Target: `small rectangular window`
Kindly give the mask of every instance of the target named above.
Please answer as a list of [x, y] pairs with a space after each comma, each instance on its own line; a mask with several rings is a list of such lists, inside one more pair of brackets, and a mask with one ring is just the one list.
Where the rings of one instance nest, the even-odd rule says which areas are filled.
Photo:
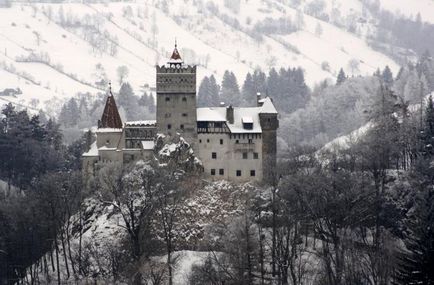
[[241, 170], [236, 170], [236, 176], [239, 177], [241, 176]]
[[170, 131], [171, 127], [171, 124], [168, 124], [167, 126], [167, 130], [168, 128]]
[[199, 139], [199, 143], [202, 143], [202, 141], [203, 140]]
[[220, 144], [223, 145], [223, 139], [220, 139]]
[[219, 175], [224, 175], [224, 169], [219, 169]]
[[187, 100], [186, 96], [185, 98], [184, 96], [182, 99], [183, 102], [186, 102]]
[[209, 141], [211, 140], [207, 139], [207, 143], [211, 142]]
[[253, 144], [253, 140], [251, 139], [249, 139], [248, 142], [249, 144]]
[[166, 97], [165, 99], [166, 103], [168, 101], [170, 101], [170, 97]]
[[258, 153], [256, 152], [253, 153], [253, 158], [256, 159], [260, 158], [259, 157]]
[[239, 144], [239, 140], [236, 140], [235, 143], [238, 144]]
[[215, 176], [214, 175], [216, 174], [216, 170], [215, 169], [211, 169], [211, 175]]
[[246, 152], [245, 151], [242, 155], [243, 159], [247, 159], [248, 157], [248, 153]]
[[216, 159], [217, 157], [217, 153], [216, 152], [212, 152], [212, 159]]
[[187, 113], [183, 113], [182, 115], [183, 117], [187, 117], [189, 115]]
[[184, 130], [184, 125], [182, 123], [180, 126], [180, 129]]
[[250, 170], [250, 176], [254, 177], [256, 173], [255, 174], [255, 170]]

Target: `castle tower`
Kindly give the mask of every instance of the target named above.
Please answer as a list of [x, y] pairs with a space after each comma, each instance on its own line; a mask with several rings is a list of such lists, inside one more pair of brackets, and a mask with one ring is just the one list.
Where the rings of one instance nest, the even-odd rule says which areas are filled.
[[276, 174], [277, 134], [277, 130], [279, 126], [278, 113], [273, 104], [271, 98], [267, 97], [262, 99], [258, 95], [258, 107], [261, 107], [261, 110], [259, 114], [260, 123], [262, 130], [262, 153], [263, 159], [262, 164], [264, 181], [270, 184], [274, 184], [277, 180]]
[[162, 66], [156, 66], [157, 115], [157, 126], [158, 132], [168, 135], [174, 135], [179, 132], [194, 148], [197, 138], [196, 93], [196, 66], [191, 66], [185, 65], [178, 51], [175, 42], [175, 48], [167, 64]]

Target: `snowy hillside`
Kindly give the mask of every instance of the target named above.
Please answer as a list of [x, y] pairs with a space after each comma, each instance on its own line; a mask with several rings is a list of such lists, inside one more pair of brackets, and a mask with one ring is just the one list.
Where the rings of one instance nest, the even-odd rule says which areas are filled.
[[[219, 81], [226, 69], [234, 71], [241, 85], [246, 73], [257, 68], [267, 71], [271, 67], [301, 66], [306, 71], [306, 80], [310, 86], [326, 78], [335, 78], [341, 66], [351, 75], [371, 74], [379, 67], [389, 65], [395, 73], [399, 67], [390, 57], [370, 49], [364, 37], [375, 30], [375, 26], [367, 22], [370, 16], [358, 1], [327, 1], [320, 14], [313, 9], [310, 1], [302, 1], [299, 7], [279, 1], [240, 0], [239, 6], [231, 4], [238, 1], [218, 1], [213, 2], [184, 0], [186, 1], [163, 1], [128, 3], [88, 4], [77, 3], [59, 4], [38, 3], [34, 4], [13, 3], [11, 8], [0, 8], [0, 92], [4, 93], [0, 98], [2, 102], [12, 101], [36, 109], [48, 107], [50, 112], [67, 98], [74, 96], [77, 92], [94, 94], [104, 91], [109, 80], [118, 88], [117, 68], [124, 65], [130, 70], [126, 80], [132, 84], [136, 92], [140, 92], [143, 85], [155, 86], [155, 64], [164, 62], [172, 50], [175, 38], [185, 62], [199, 65], [198, 82], [205, 75], [215, 74]], [[18, 89], [22, 91], [8, 97], [4, 89]], [[349, 32], [347, 26], [355, 26], [355, 31]]]

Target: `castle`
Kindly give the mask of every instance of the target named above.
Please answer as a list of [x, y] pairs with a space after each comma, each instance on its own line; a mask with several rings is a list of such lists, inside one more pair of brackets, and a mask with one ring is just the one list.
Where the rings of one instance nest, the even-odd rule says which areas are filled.
[[122, 123], [113, 95], [109, 94], [102, 117], [98, 124], [96, 132], [96, 140], [91, 146], [88, 152], [83, 154], [83, 170], [88, 174], [92, 174], [100, 167], [107, 163], [114, 162], [128, 163], [140, 159], [151, 159], [153, 155], [154, 141], [157, 133], [172, 136], [179, 133], [192, 147], [197, 157], [202, 161], [206, 177], [213, 179], [224, 179], [237, 182], [252, 181], [260, 181], [271, 182], [276, 164], [276, 133], [279, 125], [278, 114], [270, 97], [262, 98], [258, 95], [256, 107], [238, 107], [228, 106], [196, 108], [196, 66], [185, 65], [175, 45], [175, 49], [166, 65], [156, 67], [156, 89], [157, 99], [156, 120], [126, 122]]

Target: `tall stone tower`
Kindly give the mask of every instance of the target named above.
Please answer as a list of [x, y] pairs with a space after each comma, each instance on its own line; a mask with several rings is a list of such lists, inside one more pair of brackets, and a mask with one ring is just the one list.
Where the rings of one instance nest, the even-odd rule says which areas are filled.
[[192, 145], [194, 150], [197, 139], [196, 93], [196, 66], [185, 65], [178, 51], [175, 42], [175, 48], [167, 64], [162, 66], [156, 66], [157, 112], [157, 128], [159, 132], [170, 136], [179, 133]]
[[261, 107], [261, 111], [259, 114], [260, 123], [262, 131], [262, 139], [263, 173], [264, 181], [270, 184], [273, 184], [277, 182], [276, 172], [277, 136], [277, 130], [279, 126], [278, 114], [272, 103], [271, 99], [267, 97], [267, 98], [262, 100], [258, 100], [258, 107]]

